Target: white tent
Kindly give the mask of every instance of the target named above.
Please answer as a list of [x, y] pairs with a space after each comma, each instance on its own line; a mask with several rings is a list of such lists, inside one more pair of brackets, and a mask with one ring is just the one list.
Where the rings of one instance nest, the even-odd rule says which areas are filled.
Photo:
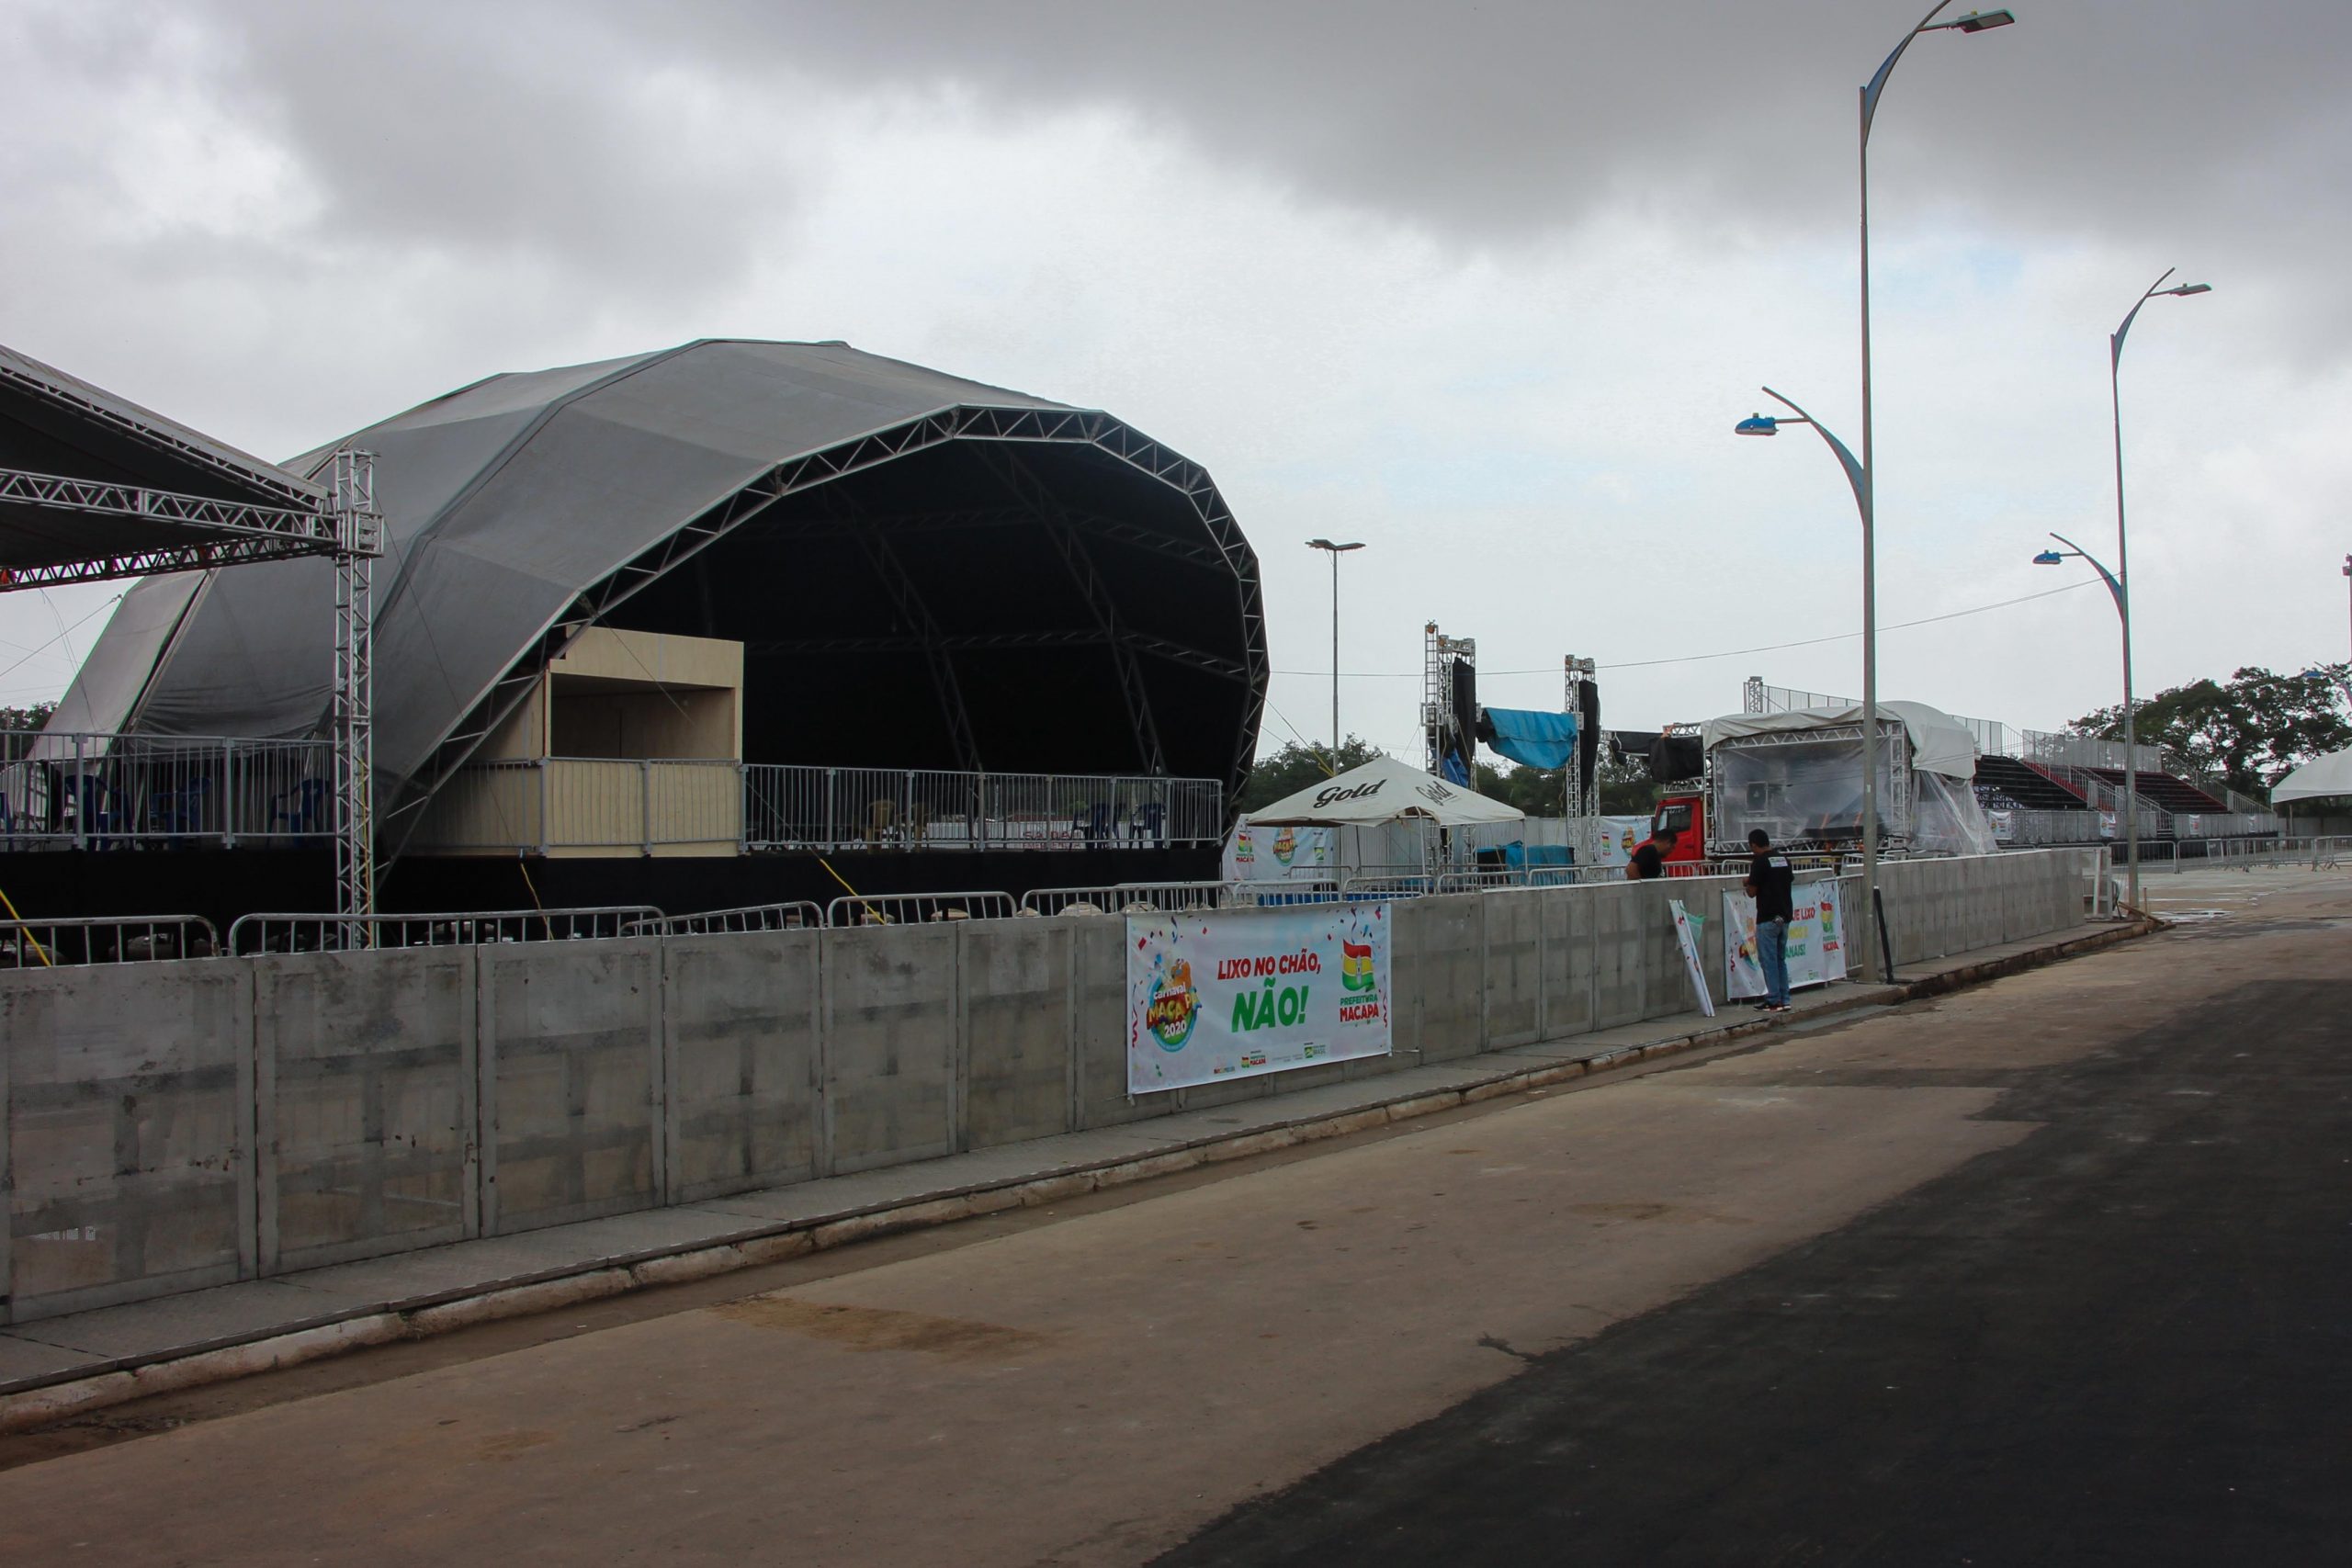
[[1374, 826], [1403, 819], [1420, 819], [1448, 829], [1524, 820], [1522, 811], [1446, 782], [1384, 755], [1247, 815], [1250, 826]]
[[2352, 796], [2352, 749], [2324, 755], [2290, 772], [2270, 792], [2271, 804], [2277, 806], [2305, 799]]

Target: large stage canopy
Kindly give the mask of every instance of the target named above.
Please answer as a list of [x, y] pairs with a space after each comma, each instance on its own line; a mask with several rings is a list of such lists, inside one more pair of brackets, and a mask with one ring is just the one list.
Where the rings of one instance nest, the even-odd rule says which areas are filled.
[[[1257, 560], [1205, 471], [1112, 418], [829, 344], [707, 340], [620, 360], [485, 378], [335, 443], [373, 452], [386, 558], [376, 581], [375, 759], [386, 850], [397, 850], [424, 806], [530, 691], [549, 660], [588, 626], [739, 640], [744, 645], [742, 751], [747, 761], [1007, 772], [1145, 773], [1219, 779], [1235, 792], [1254, 751], [1268, 672]], [[58, 722], [77, 728], [267, 737], [319, 734], [332, 674], [325, 627], [285, 609], [323, 590], [324, 562], [297, 561], [232, 573], [148, 580], [133, 592], [85, 666]]]

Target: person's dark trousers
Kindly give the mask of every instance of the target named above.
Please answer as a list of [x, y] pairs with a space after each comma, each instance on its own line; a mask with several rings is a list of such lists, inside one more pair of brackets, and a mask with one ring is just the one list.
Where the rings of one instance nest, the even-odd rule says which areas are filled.
[[1757, 929], [1758, 955], [1766, 986], [1768, 1003], [1784, 1008], [1791, 1004], [1786, 957], [1786, 944], [1789, 922], [1785, 918], [1758, 921]]

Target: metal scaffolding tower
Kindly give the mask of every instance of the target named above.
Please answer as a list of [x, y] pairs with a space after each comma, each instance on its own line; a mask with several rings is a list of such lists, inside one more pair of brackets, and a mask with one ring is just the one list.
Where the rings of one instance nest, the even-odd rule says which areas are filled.
[[333, 737], [337, 914], [345, 919], [342, 945], [347, 950], [369, 946], [375, 904], [372, 718], [372, 560], [380, 551], [381, 517], [374, 501], [372, 453], [339, 449], [332, 462], [332, 513], [338, 547], [335, 555], [333, 698]]
[[[1458, 660], [1476, 667], [1476, 639], [1450, 637], [1442, 633], [1434, 621], [1425, 626], [1425, 676], [1422, 715], [1426, 746], [1425, 772], [1442, 778], [1447, 735], [1470, 732], [1476, 726], [1476, 714], [1463, 716], [1457, 712], [1452, 666]], [[1476, 768], [1474, 747], [1463, 758], [1464, 766]]]

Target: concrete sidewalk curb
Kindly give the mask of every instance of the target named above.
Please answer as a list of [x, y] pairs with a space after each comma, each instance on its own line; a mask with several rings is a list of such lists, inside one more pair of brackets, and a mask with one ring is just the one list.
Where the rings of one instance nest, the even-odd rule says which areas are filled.
[[1343, 1111], [1314, 1113], [1239, 1134], [1209, 1135], [1146, 1156], [1105, 1160], [1042, 1176], [982, 1183], [903, 1201], [745, 1228], [742, 1234], [678, 1248], [559, 1266], [540, 1277], [371, 1304], [291, 1330], [274, 1329], [202, 1348], [122, 1358], [26, 1382], [0, 1397], [0, 1433], [22, 1431], [136, 1399], [216, 1383], [404, 1339], [418, 1339], [484, 1323], [548, 1312], [637, 1290], [690, 1282], [862, 1241], [1023, 1207], [1043, 1207], [1091, 1192], [1333, 1138], [1772, 1032], [1790, 1023], [1926, 998], [2045, 965], [2153, 932], [2165, 922], [2144, 919], [1912, 981], [1855, 989], [1789, 1020], [1752, 1017], [1578, 1058], [1543, 1061], [1447, 1089], [1419, 1091]]

